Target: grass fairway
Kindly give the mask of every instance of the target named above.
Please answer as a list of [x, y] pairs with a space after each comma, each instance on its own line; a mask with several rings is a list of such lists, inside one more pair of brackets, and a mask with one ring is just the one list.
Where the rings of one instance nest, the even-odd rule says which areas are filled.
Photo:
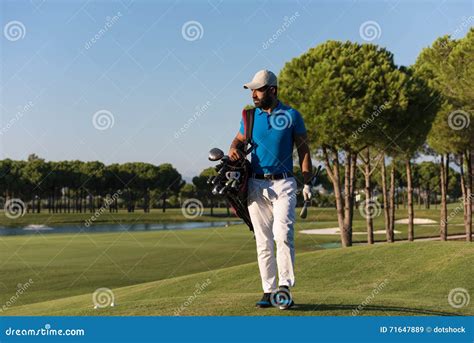
[[[348, 249], [335, 249], [297, 254], [297, 285], [293, 293], [298, 306], [288, 312], [275, 309], [258, 310], [254, 308], [254, 303], [260, 295], [260, 282], [256, 263], [250, 263], [125, 287], [118, 288], [105, 284], [100, 286], [112, 288], [115, 298], [115, 307], [93, 309], [92, 290], [82, 295], [14, 307], [6, 311], [5, 315], [217, 315], [352, 315], [354, 309], [365, 301], [369, 302], [358, 311], [358, 315], [474, 315], [473, 302], [459, 309], [451, 307], [448, 302], [448, 293], [455, 288], [466, 288], [472, 295], [474, 276], [472, 262], [474, 258], [474, 245], [463, 242], [416, 242], [353, 247]], [[202, 286], [207, 281], [207, 286]]]
[[[9, 305], [1, 314], [50, 314], [49, 310], [42, 312], [48, 302], [53, 305], [51, 314], [104, 314], [170, 314], [193, 294], [197, 283], [211, 278], [212, 282], [198, 299], [209, 297], [202, 305], [190, 305], [180, 314], [261, 314], [253, 310], [253, 304], [260, 295], [259, 275], [256, 262], [255, 241], [245, 225], [234, 225], [227, 228], [199, 229], [194, 230], [97, 233], [57, 234], [37, 234], [22, 236], [0, 236], [0, 308]], [[337, 226], [334, 209], [312, 209], [307, 220], [298, 219], [296, 225], [297, 277], [296, 300], [304, 305], [295, 314], [348, 314], [383, 280], [386, 272], [376, 269], [385, 264], [407, 270], [405, 283], [389, 282], [386, 287], [394, 287], [395, 292], [383, 292], [376, 298], [397, 307], [418, 308], [410, 303], [423, 301], [423, 297], [413, 296], [420, 287], [425, 290], [419, 294], [428, 295], [427, 303], [450, 313], [458, 312], [447, 304], [445, 291], [457, 287], [467, 288], [464, 281], [431, 292], [425, 281], [430, 280], [430, 287], [442, 287], [437, 283], [456, 281], [456, 273], [474, 283], [472, 269], [467, 261], [453, 265], [456, 261], [472, 256], [472, 244], [461, 242], [436, 243], [422, 242], [412, 244], [396, 243], [392, 245], [328, 250], [322, 250], [326, 243], [337, 244], [340, 240], [339, 235], [310, 235], [299, 233], [304, 229], [324, 228]], [[119, 305], [109, 313], [107, 309], [87, 312], [92, 302], [92, 293], [101, 286], [113, 289]], [[129, 307], [125, 310], [121, 305], [126, 301], [135, 302], [125, 291], [129, 287], [137, 287], [134, 292], [156, 294], [160, 299], [147, 299], [139, 308]], [[438, 236], [438, 226], [415, 225], [415, 238]], [[462, 216], [456, 216], [450, 224], [449, 234], [463, 233]], [[365, 220], [356, 210], [354, 218], [354, 231], [365, 232]], [[30, 278], [34, 281], [27, 291], [13, 301], [18, 284], [25, 284]], [[434, 210], [417, 211], [417, 217], [438, 220], [439, 212]], [[77, 296], [82, 307], [67, 306], [64, 310], [58, 305]], [[396, 239], [406, 238], [407, 225], [396, 224]], [[418, 281], [420, 265], [430, 269], [431, 274]], [[374, 229], [383, 229], [383, 216], [378, 216], [374, 222]], [[354, 243], [364, 243], [367, 235], [353, 235]], [[392, 294], [401, 294], [408, 291], [407, 301], [392, 298]], [[317, 304], [328, 305], [327, 311], [311, 312]], [[406, 210], [400, 209], [396, 214], [397, 219], [406, 217]], [[443, 292], [444, 305], [434, 301]], [[168, 221], [171, 217], [180, 215], [171, 211], [164, 217]], [[383, 241], [386, 234], [376, 234], [376, 241]], [[413, 247], [427, 247], [421, 255]], [[357, 272], [360, 268], [367, 269], [368, 276]], [[163, 302], [164, 307], [154, 306], [154, 302]], [[341, 304], [337, 309], [330, 309], [331, 304]], [[238, 276], [234, 279], [227, 277], [227, 273]], [[376, 314], [366, 310], [364, 314]], [[445, 270], [444, 264], [452, 267]], [[67, 213], [57, 216], [68, 217]]]

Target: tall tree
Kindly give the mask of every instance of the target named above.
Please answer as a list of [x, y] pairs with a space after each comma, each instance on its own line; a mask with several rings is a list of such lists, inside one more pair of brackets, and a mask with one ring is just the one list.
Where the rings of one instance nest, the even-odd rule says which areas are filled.
[[414, 216], [413, 195], [412, 160], [416, 157], [417, 153], [422, 147], [431, 128], [434, 119], [439, 107], [439, 103], [436, 98], [433, 98], [433, 93], [425, 81], [414, 74], [413, 69], [401, 68], [402, 72], [406, 73], [407, 77], [407, 81], [404, 85], [407, 93], [408, 104], [407, 108], [399, 113], [399, 126], [401, 125], [399, 133], [394, 139], [394, 145], [399, 154], [404, 160], [405, 164], [407, 188], [408, 228], [408, 241], [414, 241]]
[[[375, 127], [364, 132], [363, 128], [373, 120], [373, 110], [385, 104], [388, 110], [398, 102], [396, 93], [391, 91], [401, 76], [394, 64], [392, 54], [386, 50], [370, 44], [360, 44], [348, 42], [329, 41], [312, 49], [287, 63], [280, 74], [280, 97], [285, 102], [300, 110], [305, 120], [311, 145], [319, 151], [321, 159], [325, 162], [327, 173], [333, 184], [336, 201], [337, 218], [341, 234], [341, 242], [344, 247], [352, 245], [352, 226], [354, 194], [357, 165], [357, 157], [360, 151], [371, 145], [369, 142], [375, 135], [379, 136]], [[339, 171], [343, 165], [343, 174]], [[369, 222], [368, 231], [372, 230]]]
[[[415, 67], [416, 73], [426, 81], [437, 95], [442, 104], [439, 109], [431, 131], [428, 137], [428, 145], [439, 154], [439, 166], [441, 201], [440, 226], [440, 233], [441, 239], [446, 240], [448, 227], [447, 202], [446, 197], [448, 193], [449, 167], [450, 154], [456, 154], [460, 162], [464, 209], [464, 221], [466, 233], [466, 240], [470, 241], [472, 236], [472, 163], [471, 156], [474, 146], [474, 126], [469, 124], [472, 117], [471, 113], [474, 107], [472, 85], [474, 29], [471, 29], [467, 36], [461, 40], [453, 40], [448, 36], [441, 37], [434, 42], [432, 46], [423, 50], [417, 60]], [[466, 165], [468, 172], [465, 179], [464, 165]]]

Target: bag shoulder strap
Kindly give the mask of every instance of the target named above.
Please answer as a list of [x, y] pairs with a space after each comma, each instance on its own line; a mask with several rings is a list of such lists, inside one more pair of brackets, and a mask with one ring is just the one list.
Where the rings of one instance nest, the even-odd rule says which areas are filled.
[[242, 115], [244, 124], [244, 134], [246, 142], [246, 144], [251, 144], [252, 140], [254, 121], [255, 108], [250, 108], [252, 109], [245, 109], [242, 111]]

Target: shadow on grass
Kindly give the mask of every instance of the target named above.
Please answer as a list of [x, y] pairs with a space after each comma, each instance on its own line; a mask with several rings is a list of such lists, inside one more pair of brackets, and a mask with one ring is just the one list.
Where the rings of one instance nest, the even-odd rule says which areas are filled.
[[[437, 311], [415, 308], [402, 307], [388, 306], [368, 305], [363, 307], [363, 309], [359, 312], [382, 311], [387, 311], [405, 313], [412, 313], [420, 315], [452, 316], [461, 316], [460, 314], [449, 312], [441, 311]], [[289, 310], [292, 311], [300, 311], [304, 312], [321, 311], [348, 310], [352, 311], [357, 309], [360, 304], [349, 305], [339, 304], [294, 304], [296, 305]]]

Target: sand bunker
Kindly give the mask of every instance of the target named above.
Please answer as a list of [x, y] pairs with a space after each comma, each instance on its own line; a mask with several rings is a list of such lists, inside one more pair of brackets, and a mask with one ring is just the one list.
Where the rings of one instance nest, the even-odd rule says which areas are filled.
[[[306, 234], [325, 235], [339, 235], [340, 231], [338, 227], [331, 227], [333, 228], [313, 229], [303, 230], [298, 232]], [[414, 218], [414, 224], [421, 225], [434, 226], [432, 224], [437, 224], [437, 222], [433, 220], [426, 218]], [[408, 224], [408, 218], [404, 219], [400, 219], [395, 221], [395, 223], [400, 224]], [[375, 230], [373, 234], [384, 234], [386, 230]], [[364, 232], [357, 232], [353, 231], [353, 235], [365, 235], [368, 233]], [[398, 234], [402, 232], [395, 230], [393, 233]]]
[[[338, 227], [333, 227], [335, 228], [312, 229], [298, 231], [301, 233], [307, 234], [324, 235], [340, 235], [340, 231]], [[376, 230], [375, 229], [374, 234], [384, 234], [386, 230]], [[354, 236], [355, 235], [365, 235], [368, 233], [366, 232], [359, 232], [353, 231]], [[395, 230], [394, 233], [398, 234], [402, 232]]]
[[[414, 224], [419, 224], [423, 225], [424, 224], [436, 224], [437, 222], [433, 220], [425, 218], [414, 218]], [[404, 219], [400, 219], [395, 221], [395, 223], [400, 224], [408, 224], [408, 218]]]

